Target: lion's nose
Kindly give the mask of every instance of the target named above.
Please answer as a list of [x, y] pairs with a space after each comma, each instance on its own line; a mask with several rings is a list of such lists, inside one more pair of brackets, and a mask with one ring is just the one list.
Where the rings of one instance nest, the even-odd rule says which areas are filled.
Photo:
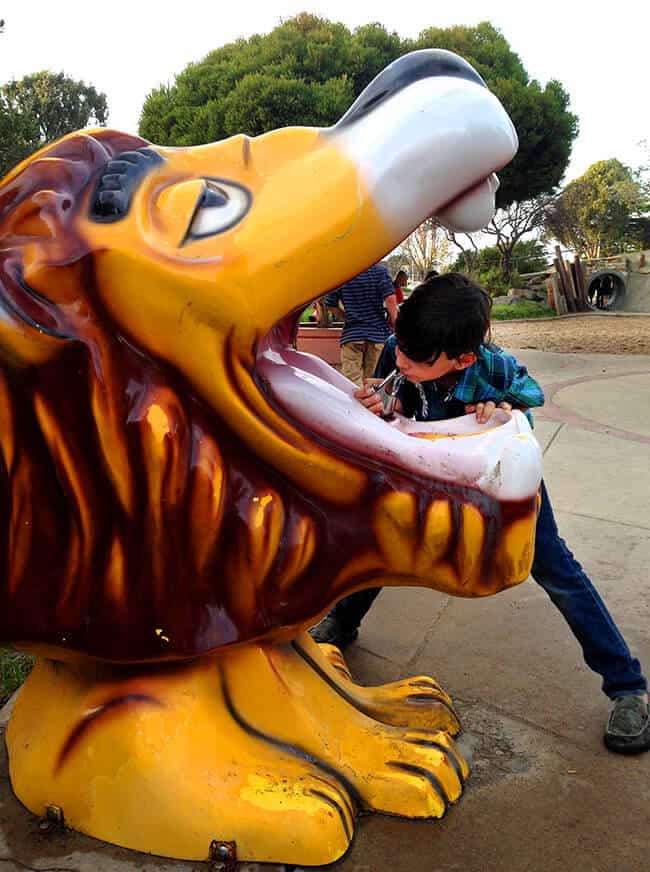
[[381, 72], [366, 88], [336, 125], [338, 129], [358, 120], [381, 103], [412, 84], [423, 79], [442, 76], [466, 79], [487, 88], [484, 81], [472, 66], [463, 59], [449, 51], [438, 49], [426, 49], [413, 52], [398, 59]]

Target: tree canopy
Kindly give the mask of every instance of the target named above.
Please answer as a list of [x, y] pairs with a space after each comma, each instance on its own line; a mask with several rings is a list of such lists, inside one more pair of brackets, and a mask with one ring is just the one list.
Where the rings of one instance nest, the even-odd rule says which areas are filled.
[[266, 35], [257, 35], [220, 47], [178, 74], [173, 85], [164, 85], [151, 92], [145, 100], [140, 121], [140, 135], [162, 145], [191, 145], [214, 141], [237, 133], [258, 134], [286, 125], [327, 126], [334, 123], [378, 72], [401, 55], [418, 48], [437, 47], [455, 51], [472, 63], [503, 103], [520, 135], [520, 150], [513, 162], [500, 173], [501, 183], [497, 201], [500, 206], [555, 190], [563, 175], [577, 131], [577, 118], [569, 110], [569, 97], [559, 82], [552, 81], [543, 86], [529, 78], [522, 62], [499, 30], [486, 21], [474, 27], [428, 28], [416, 39], [404, 39], [375, 22], [353, 30], [305, 12], [283, 23]]
[[582, 176], [568, 184], [557, 199], [546, 217], [545, 226], [547, 235], [551, 235], [562, 244], [590, 257], [599, 257], [602, 249], [609, 250], [625, 244], [631, 232], [631, 225], [648, 209], [647, 190], [639, 174], [614, 158], [593, 163]]
[[41, 71], [10, 82], [0, 88], [0, 176], [15, 164], [37, 149], [65, 134], [90, 125], [104, 125], [108, 114], [106, 96], [82, 81], [76, 81], [60, 73]]

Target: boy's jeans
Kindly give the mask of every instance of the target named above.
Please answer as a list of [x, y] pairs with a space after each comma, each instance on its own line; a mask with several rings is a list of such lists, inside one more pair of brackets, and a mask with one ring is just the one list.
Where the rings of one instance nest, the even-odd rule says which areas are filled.
[[[535, 555], [531, 572], [532, 577], [546, 592], [564, 617], [582, 648], [585, 661], [589, 667], [603, 677], [603, 691], [611, 698], [647, 691], [647, 682], [641, 672], [639, 661], [632, 657], [626, 643], [593, 585], [559, 534], [545, 486], [542, 482], [540, 511], [536, 529]], [[334, 615], [347, 631], [356, 630], [381, 589], [367, 589], [351, 595], [340, 601], [333, 610]]]

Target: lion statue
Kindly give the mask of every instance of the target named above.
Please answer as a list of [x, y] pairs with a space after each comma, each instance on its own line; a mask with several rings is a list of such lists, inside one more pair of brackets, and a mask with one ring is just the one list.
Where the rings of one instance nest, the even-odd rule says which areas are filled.
[[353, 400], [353, 385], [323, 361], [295, 350], [293, 340], [304, 306], [380, 259], [430, 214], [454, 229], [479, 229], [494, 213], [495, 174], [518, 148], [514, 129], [503, 108], [471, 66], [451, 53], [431, 50], [402, 57], [378, 76], [332, 129], [291, 128], [192, 148], [158, 148], [135, 136], [102, 129], [70, 134], [19, 165], [0, 183], [0, 639], [37, 655], [36, 666], [18, 698], [7, 734], [12, 782], [17, 797], [36, 815], [55, 805], [71, 827], [122, 846], [188, 860], [205, 859], [213, 843], [232, 843], [239, 859], [317, 865], [335, 861], [348, 849], [358, 811], [373, 810], [417, 818], [441, 816], [459, 796], [469, 769], [450, 737], [460, 728], [449, 698], [434, 680], [423, 676], [372, 689], [356, 686], [338, 650], [313, 643], [305, 632], [338, 598], [366, 586], [422, 585], [459, 596], [491, 595], [528, 577], [541, 469], [539, 448], [523, 415], [503, 413], [485, 428], [468, 419], [425, 425], [437, 439], [410, 439], [407, 421], [391, 428]]

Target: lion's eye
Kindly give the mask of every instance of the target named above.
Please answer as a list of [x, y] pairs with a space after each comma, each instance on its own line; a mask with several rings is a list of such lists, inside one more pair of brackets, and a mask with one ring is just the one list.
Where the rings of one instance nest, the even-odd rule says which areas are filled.
[[243, 187], [230, 183], [205, 178], [203, 188], [195, 209], [187, 234], [186, 241], [200, 239], [220, 233], [228, 229], [241, 220], [250, 207], [251, 199], [250, 193]]

